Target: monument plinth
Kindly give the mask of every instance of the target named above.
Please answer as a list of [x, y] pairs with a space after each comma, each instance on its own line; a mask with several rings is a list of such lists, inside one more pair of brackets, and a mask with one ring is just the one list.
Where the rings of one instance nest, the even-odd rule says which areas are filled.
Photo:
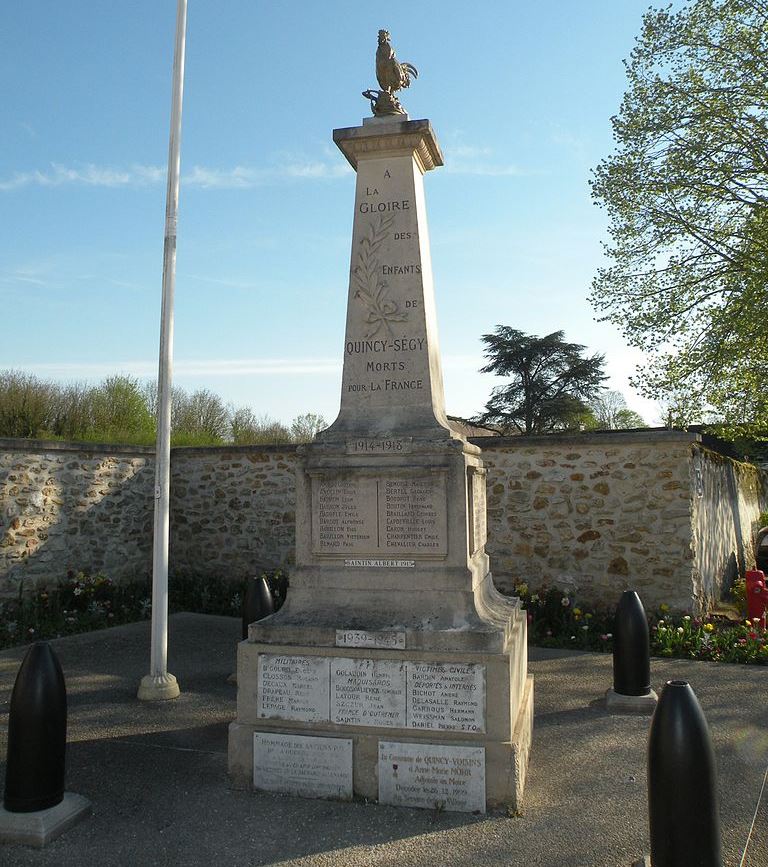
[[517, 601], [495, 591], [485, 550], [485, 474], [480, 450], [449, 428], [445, 411], [422, 175], [444, 162], [429, 120], [410, 121], [403, 113], [368, 118], [360, 127], [334, 130], [334, 140], [357, 173], [340, 413], [335, 422], [302, 450], [297, 476], [296, 561], [286, 602], [277, 614], [252, 624], [238, 654], [238, 715], [230, 730], [230, 772], [237, 785], [310, 796], [348, 798], [358, 795], [385, 803], [473, 811], [499, 805], [520, 808], [532, 726], [532, 679], [527, 675], [526, 618]]

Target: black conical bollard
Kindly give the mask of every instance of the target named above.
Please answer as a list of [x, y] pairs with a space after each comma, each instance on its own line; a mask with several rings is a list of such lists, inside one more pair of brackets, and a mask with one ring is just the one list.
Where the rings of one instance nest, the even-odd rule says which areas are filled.
[[615, 693], [626, 696], [647, 696], [651, 694], [650, 675], [650, 647], [648, 622], [641, 600], [635, 591], [628, 590], [623, 593], [618, 605], [615, 616], [613, 639], [613, 688]]
[[10, 702], [4, 806], [8, 812], [22, 813], [46, 810], [62, 802], [64, 795], [67, 714], [66, 687], [61, 667], [55, 653], [47, 642], [39, 641], [34, 644], [27, 653], [18, 672]]
[[266, 577], [249, 577], [243, 599], [242, 610], [242, 640], [248, 639], [248, 625], [254, 622], [274, 613], [274, 602]]
[[664, 687], [651, 724], [648, 752], [648, 791], [652, 867], [722, 867], [721, 841], [717, 789], [716, 765], [709, 730], [703, 712], [694, 692], [686, 681], [670, 681]]

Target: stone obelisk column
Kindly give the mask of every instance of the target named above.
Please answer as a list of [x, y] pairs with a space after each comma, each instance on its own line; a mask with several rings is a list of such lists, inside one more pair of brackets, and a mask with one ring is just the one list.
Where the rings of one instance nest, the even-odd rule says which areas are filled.
[[[238, 654], [238, 716], [230, 730], [230, 771], [236, 784], [320, 797], [368, 797], [388, 803], [472, 811], [504, 803], [519, 809], [531, 736], [533, 683], [527, 675], [526, 622], [518, 602], [495, 591], [485, 550], [485, 473], [479, 449], [449, 428], [445, 414], [423, 176], [444, 162], [429, 120], [410, 121], [400, 107], [387, 74], [394, 56], [387, 31], [380, 31], [376, 73], [384, 90], [373, 97], [375, 115], [358, 127], [334, 130], [334, 140], [357, 173], [341, 400], [337, 421], [300, 451], [296, 480], [296, 560], [285, 605], [274, 615], [252, 624]], [[445, 778], [432, 768], [449, 767]]]
[[429, 120], [400, 121], [396, 118], [370, 118], [360, 127], [334, 130], [334, 140], [357, 173], [341, 406], [339, 417], [325, 439], [358, 434], [381, 437], [405, 430], [418, 437], [449, 436], [445, 413], [423, 177], [424, 173], [443, 164], [442, 155]]

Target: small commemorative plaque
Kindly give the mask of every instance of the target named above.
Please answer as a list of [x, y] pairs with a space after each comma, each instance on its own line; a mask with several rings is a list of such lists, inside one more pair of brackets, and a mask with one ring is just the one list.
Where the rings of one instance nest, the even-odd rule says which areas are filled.
[[400, 743], [380, 741], [378, 759], [379, 803], [398, 806], [419, 807], [464, 812], [486, 812], [485, 788], [485, 749], [481, 747], [463, 747], [423, 743]]
[[406, 682], [405, 663], [397, 660], [377, 660], [361, 658], [332, 658], [331, 662], [330, 719], [334, 724], [385, 727], [405, 727], [406, 717]]
[[485, 665], [454, 663], [425, 663], [412, 661], [407, 663], [407, 686], [408, 728], [429, 730], [470, 732], [485, 733]]
[[353, 795], [352, 766], [352, 740], [344, 738], [320, 737], [257, 732], [254, 736], [253, 786], [257, 789], [306, 797], [351, 799]]
[[377, 631], [351, 630], [336, 630], [335, 646], [340, 647], [363, 647], [372, 648], [405, 649], [405, 633], [393, 631]]
[[329, 717], [329, 659], [321, 657], [263, 654], [259, 654], [257, 693], [257, 712], [259, 717], [312, 722], [327, 722]]

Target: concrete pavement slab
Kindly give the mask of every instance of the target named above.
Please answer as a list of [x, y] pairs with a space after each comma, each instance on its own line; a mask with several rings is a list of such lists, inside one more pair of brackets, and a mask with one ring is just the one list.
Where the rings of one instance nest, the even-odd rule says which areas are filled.
[[[522, 816], [472, 815], [388, 807], [362, 802], [338, 803], [232, 790], [227, 777], [227, 724], [235, 717], [235, 687], [226, 681], [234, 668], [235, 646], [240, 636], [239, 619], [179, 613], [170, 618], [169, 668], [179, 680], [182, 695], [175, 701], [147, 704], [136, 700], [136, 689], [149, 664], [149, 623], [140, 623], [53, 641], [66, 677], [69, 701], [68, 789], [90, 799], [94, 814], [40, 851], [19, 845], [0, 845], [1, 867], [79, 867], [83, 865], [280, 865], [286, 867], [409, 867], [417, 865], [540, 865], [544, 867], [626, 867], [649, 850], [646, 790], [646, 750], [650, 717], [634, 714], [608, 714], [603, 699], [612, 680], [610, 655], [531, 648], [530, 671], [537, 677], [534, 740]], [[712, 731], [718, 765], [725, 865], [738, 867], [753, 819], [755, 823], [744, 867], [768, 867], [768, 804], [755, 811], [768, 760], [768, 668], [653, 659], [651, 684], [658, 692], [667, 679], [687, 679], [696, 691]], [[14, 679], [26, 648], [0, 652], [0, 757], [5, 758], [8, 707]]]

